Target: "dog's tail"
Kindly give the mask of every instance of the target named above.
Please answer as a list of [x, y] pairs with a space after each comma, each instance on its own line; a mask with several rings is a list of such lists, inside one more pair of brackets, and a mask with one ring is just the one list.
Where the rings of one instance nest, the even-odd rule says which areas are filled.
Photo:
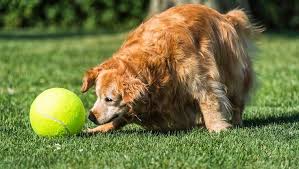
[[265, 29], [263, 26], [260, 26], [251, 22], [247, 15], [243, 10], [239, 9], [237, 9], [230, 11], [224, 15], [225, 17], [228, 21], [234, 28], [239, 37], [239, 40], [231, 45], [235, 50], [233, 51], [243, 66], [244, 76], [244, 90], [245, 90], [247, 94], [249, 90], [253, 87], [255, 79], [253, 70], [251, 64], [251, 59], [254, 55], [256, 50], [257, 50], [255, 46], [252, 42], [252, 40], [258, 38], [259, 36]]
[[247, 38], [253, 38], [257, 37], [260, 33], [264, 31], [264, 27], [251, 23], [246, 13], [241, 9], [234, 9], [236, 10], [229, 11], [225, 16], [227, 19], [234, 27], [237, 31], [239, 33], [244, 33]]

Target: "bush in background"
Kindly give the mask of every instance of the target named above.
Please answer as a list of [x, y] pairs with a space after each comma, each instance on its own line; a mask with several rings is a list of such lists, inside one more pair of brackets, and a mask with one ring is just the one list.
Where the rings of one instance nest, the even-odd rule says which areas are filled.
[[[148, 14], [149, 0], [0, 0], [0, 28], [10, 29], [13, 28], [23, 28], [27, 27], [40, 28], [88, 29], [123, 30], [129, 29], [139, 24]], [[221, 4], [234, 4], [247, 1], [248, 7], [256, 21], [266, 26], [267, 29], [286, 29], [299, 30], [299, 0], [261, 0], [257, 1], [247, 0], [184, 0], [186, 1], [180, 0], [180, 1], [188, 3], [189, 1], [202, 3], [213, 2], [221, 6]], [[230, 9], [236, 7], [235, 5], [231, 5], [226, 9]], [[164, 0], [172, 3], [178, 0]], [[162, 0], [150, 0], [160, 2]]]
[[93, 29], [97, 28], [108, 29], [120, 29], [118, 28], [127, 29], [139, 24], [147, 14], [148, 0], [0, 0], [0, 27], [9, 29], [13, 28], [36, 27], [47, 28], [51, 27], [66, 28]]
[[251, 12], [255, 18], [267, 27], [267, 29], [290, 29], [299, 31], [299, 0], [265, 0], [253, 1], [249, 0], [250, 5], [251, 9]]

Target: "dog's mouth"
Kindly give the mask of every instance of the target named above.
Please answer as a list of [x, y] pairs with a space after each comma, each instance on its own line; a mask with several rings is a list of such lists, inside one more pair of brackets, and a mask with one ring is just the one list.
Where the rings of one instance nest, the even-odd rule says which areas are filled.
[[116, 115], [114, 116], [109, 120], [105, 123], [107, 123], [111, 122], [115, 119], [119, 117], [120, 117], [120, 115]]
[[113, 117], [108, 120], [104, 119], [105, 120], [97, 121], [99, 120], [92, 121], [94, 124], [99, 125], [105, 124], [111, 122], [116, 119], [120, 117], [122, 115], [114, 115]]

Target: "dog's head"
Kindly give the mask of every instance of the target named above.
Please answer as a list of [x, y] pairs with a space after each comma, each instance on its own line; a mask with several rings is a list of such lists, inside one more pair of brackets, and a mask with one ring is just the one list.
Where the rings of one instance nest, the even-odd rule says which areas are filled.
[[95, 85], [95, 90], [97, 97], [97, 99], [94, 105], [89, 112], [89, 119], [96, 124], [103, 124], [111, 121], [116, 118], [120, 117], [126, 114], [130, 113], [130, 109], [132, 108], [132, 103], [141, 97], [145, 90], [145, 86], [143, 82], [136, 77], [136, 73], [129, 67], [129, 63], [111, 58], [102, 64], [93, 68], [89, 69], [85, 74], [83, 78], [83, 83], [81, 89], [82, 92], [86, 92], [89, 88]]

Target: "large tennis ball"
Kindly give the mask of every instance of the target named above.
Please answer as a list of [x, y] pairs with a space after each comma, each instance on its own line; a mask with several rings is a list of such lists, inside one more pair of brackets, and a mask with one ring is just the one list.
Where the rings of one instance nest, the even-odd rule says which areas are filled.
[[53, 88], [46, 90], [39, 95], [37, 97], [33, 102], [30, 109], [30, 119], [31, 125], [35, 133], [41, 136], [55, 136], [70, 135], [74, 134], [79, 133], [82, 128], [84, 124], [86, 119], [86, 115], [85, 110], [83, 104], [78, 96], [72, 92], [66, 89], [60, 88]]

